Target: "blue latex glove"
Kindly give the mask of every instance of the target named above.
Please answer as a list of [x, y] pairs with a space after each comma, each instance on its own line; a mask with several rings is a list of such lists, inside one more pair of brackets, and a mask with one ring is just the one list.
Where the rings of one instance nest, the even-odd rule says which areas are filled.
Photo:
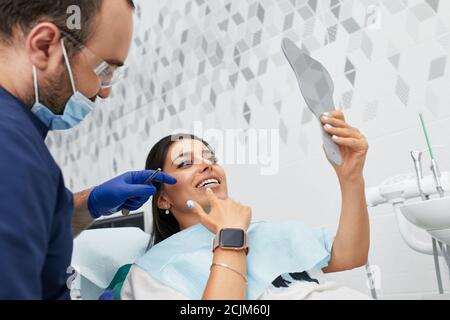
[[[88, 198], [88, 208], [92, 217], [96, 219], [102, 216], [107, 216], [115, 213], [123, 209], [127, 209], [131, 211], [138, 209], [148, 201], [150, 197], [156, 193], [156, 188], [151, 184], [145, 184], [146, 181], [154, 171], [152, 170], [129, 172], [104, 183], [94, 188], [91, 192]], [[176, 179], [160, 171], [153, 179], [153, 181], [170, 184], [176, 184]]]
[[114, 300], [114, 297], [115, 293], [112, 289], [108, 289], [103, 293], [102, 293], [98, 299], [99, 300]]

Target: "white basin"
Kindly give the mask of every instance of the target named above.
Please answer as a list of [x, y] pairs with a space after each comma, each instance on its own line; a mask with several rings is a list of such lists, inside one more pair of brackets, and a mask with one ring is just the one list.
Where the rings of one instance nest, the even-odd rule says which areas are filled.
[[450, 244], [450, 197], [446, 197], [442, 198], [437, 198], [426, 201], [415, 202], [402, 205], [400, 209], [405, 218], [418, 227], [426, 230], [434, 237], [438, 240], [447, 244]]

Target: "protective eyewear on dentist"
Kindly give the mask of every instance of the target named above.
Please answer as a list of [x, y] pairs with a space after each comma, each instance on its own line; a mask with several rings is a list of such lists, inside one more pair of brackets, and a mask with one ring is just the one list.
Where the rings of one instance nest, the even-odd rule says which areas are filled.
[[98, 76], [101, 89], [106, 89], [111, 87], [119, 82], [124, 76], [128, 67], [112, 65], [107, 62], [103, 59], [99, 57], [90, 49], [80, 41], [65, 31], [61, 31], [61, 34], [75, 45], [76, 48], [80, 50], [83, 55], [87, 53], [94, 58], [96, 62], [93, 68], [94, 73]]

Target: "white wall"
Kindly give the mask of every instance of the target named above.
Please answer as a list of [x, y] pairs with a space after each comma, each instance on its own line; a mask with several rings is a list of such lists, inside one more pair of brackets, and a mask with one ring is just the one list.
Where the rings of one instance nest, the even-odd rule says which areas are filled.
[[[277, 220], [299, 218], [314, 226], [325, 225], [335, 232], [339, 217], [340, 194], [335, 174], [322, 152], [318, 126], [305, 106], [293, 74], [282, 54], [280, 45], [282, 37], [288, 37], [306, 48], [328, 68], [335, 82], [335, 102], [343, 109], [349, 123], [358, 128], [367, 136], [370, 146], [365, 172], [367, 186], [374, 186], [393, 175], [413, 171], [409, 150], [425, 147], [418, 120], [418, 113], [423, 111], [433, 144], [446, 146], [436, 152], [442, 170], [450, 170], [450, 103], [448, 50], [450, 45], [450, 2], [435, 0], [342, 0], [308, 1], [304, 0], [190, 1], [138, 1], [134, 42], [129, 61], [130, 69], [126, 80], [115, 88], [113, 98], [101, 104], [89, 119], [74, 131], [51, 135], [47, 142], [65, 174], [67, 185], [75, 191], [94, 185], [125, 171], [142, 169], [148, 152], [153, 144], [162, 137], [181, 127], [192, 132], [194, 121], [201, 121], [204, 129], [279, 129], [281, 137], [279, 149], [279, 172], [270, 176], [260, 175], [261, 167], [253, 165], [225, 165], [232, 197], [251, 205], [256, 219]], [[437, 293], [432, 257], [413, 252], [401, 239], [391, 207], [371, 208], [371, 241], [370, 262], [381, 270], [381, 287], [378, 292], [382, 298], [418, 298], [427, 293]], [[364, 268], [330, 276], [335, 280], [368, 293]], [[250, 122], [244, 117], [245, 103], [250, 109]], [[444, 283], [448, 291], [448, 275], [444, 271]]]

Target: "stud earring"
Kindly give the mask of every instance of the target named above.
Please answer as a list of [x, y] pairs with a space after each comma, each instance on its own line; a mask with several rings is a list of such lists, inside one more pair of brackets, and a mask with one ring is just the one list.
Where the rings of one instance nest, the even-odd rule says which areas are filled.
[[166, 209], [165, 212], [166, 215], [169, 215], [170, 213], [169, 209]]

